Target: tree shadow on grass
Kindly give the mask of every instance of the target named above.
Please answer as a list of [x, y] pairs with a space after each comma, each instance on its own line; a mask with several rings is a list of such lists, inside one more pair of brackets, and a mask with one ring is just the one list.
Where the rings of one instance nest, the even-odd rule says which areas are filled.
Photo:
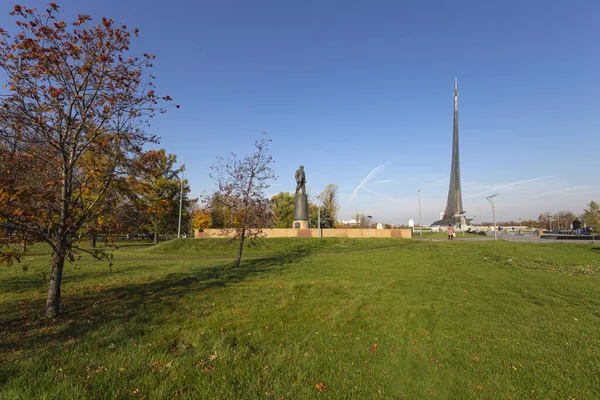
[[[116, 266], [110, 267], [108, 261], [103, 261], [105, 269], [101, 270], [85, 270], [88, 265], [84, 263], [66, 264], [64, 270], [63, 286], [92, 280], [105, 281], [109, 279], [121, 276], [123, 272], [129, 273], [137, 271], [146, 270], [151, 267], [144, 264], [133, 266], [128, 265], [125, 267]], [[5, 294], [47, 289], [48, 285], [48, 276], [50, 273], [50, 267], [42, 267], [30, 268], [25, 272], [10, 276], [5, 276], [0, 279], [0, 292]], [[136, 260], [126, 260], [127, 263], [134, 263]], [[11, 268], [19, 268], [18, 265]]]
[[[258, 274], [275, 273], [309, 255], [310, 251], [298, 250], [292, 252], [243, 261], [241, 268], [233, 268], [230, 263], [222, 263], [208, 267], [199, 267], [188, 273], [169, 273], [147, 283], [126, 283], [120, 282], [104, 285], [92, 286], [74, 293], [64, 293], [61, 299], [62, 314], [55, 319], [47, 320], [40, 316], [45, 300], [40, 298], [0, 305], [0, 384], [4, 383], [13, 375], [19, 373], [18, 363], [11, 362], [10, 354], [18, 354], [23, 351], [51, 350], [60, 351], [67, 341], [84, 342], [87, 335], [93, 332], [100, 331], [109, 333], [118, 328], [120, 334], [110, 338], [115, 345], [123, 345], [134, 340], [140, 340], [143, 336], [163, 327], [168, 323], [178, 323], [171, 317], [178, 314], [182, 320], [188, 316], [181, 313], [182, 298], [192, 296], [198, 298], [206, 291], [238, 283]], [[187, 307], [195, 303], [188, 300]], [[203, 308], [199, 299], [198, 307]], [[202, 313], [210, 312], [203, 309]]]

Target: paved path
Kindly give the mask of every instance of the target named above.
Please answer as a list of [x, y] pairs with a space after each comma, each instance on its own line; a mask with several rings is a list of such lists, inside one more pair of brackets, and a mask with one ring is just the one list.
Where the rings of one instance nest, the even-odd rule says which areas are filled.
[[[502, 240], [516, 242], [526, 242], [549, 243], [557, 242], [568, 243], [593, 243], [600, 244], [600, 238], [596, 236], [595, 242], [591, 240], [573, 240], [568, 239], [564, 240], [549, 238], [541, 238], [535, 235], [512, 234], [500, 233], [500, 231], [497, 235], [498, 240]], [[494, 241], [494, 234], [489, 232], [487, 236], [480, 235], [466, 234], [463, 239], [462, 233], [458, 232], [454, 240], [463, 241]], [[435, 240], [433, 239], [420, 239], [423, 240]], [[439, 240], [448, 240], [446, 239], [436, 239]], [[418, 237], [414, 237], [414, 239], [419, 239]]]

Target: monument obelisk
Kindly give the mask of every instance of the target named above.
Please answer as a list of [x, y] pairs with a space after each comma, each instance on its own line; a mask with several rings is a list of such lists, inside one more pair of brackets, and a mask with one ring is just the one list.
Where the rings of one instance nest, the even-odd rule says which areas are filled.
[[452, 156], [450, 180], [447, 202], [443, 218], [433, 223], [432, 225], [460, 224], [464, 217], [463, 215], [464, 211], [463, 209], [461, 185], [459, 151], [458, 113], [458, 87], [457, 80], [455, 77], [454, 88], [454, 110], [453, 133]]
[[296, 186], [294, 215], [293, 228], [300, 229], [309, 229], [308, 206], [308, 197], [306, 194], [306, 190], [305, 186], [306, 182], [304, 168], [301, 164], [295, 175], [297, 186]]

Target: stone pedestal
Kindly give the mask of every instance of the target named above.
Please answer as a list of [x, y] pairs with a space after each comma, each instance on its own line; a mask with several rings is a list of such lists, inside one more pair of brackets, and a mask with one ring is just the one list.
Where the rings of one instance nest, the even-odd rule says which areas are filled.
[[308, 206], [308, 196], [298, 193], [295, 198], [295, 202], [294, 217], [293, 228], [300, 229], [309, 229]]
[[309, 229], [309, 221], [307, 220], [294, 220], [293, 224], [293, 228], [298, 229]]

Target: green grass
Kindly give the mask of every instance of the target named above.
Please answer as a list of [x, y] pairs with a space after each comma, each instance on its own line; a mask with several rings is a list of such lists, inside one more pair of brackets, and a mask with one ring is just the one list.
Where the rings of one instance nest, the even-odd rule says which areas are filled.
[[46, 286], [39, 273], [47, 267], [48, 248], [35, 245], [25, 258], [26, 272], [18, 265], [0, 268], [0, 399], [148, 398], [299, 399], [436, 398], [440, 399], [523, 398], [587, 399], [600, 397], [600, 245], [570, 243], [530, 243], [361, 239], [266, 239], [246, 248], [241, 269], [230, 268], [237, 248], [225, 240], [173, 240], [159, 245], [127, 244], [116, 250], [112, 269], [105, 263], [85, 258], [65, 268], [60, 317], [51, 321], [41, 318]]

